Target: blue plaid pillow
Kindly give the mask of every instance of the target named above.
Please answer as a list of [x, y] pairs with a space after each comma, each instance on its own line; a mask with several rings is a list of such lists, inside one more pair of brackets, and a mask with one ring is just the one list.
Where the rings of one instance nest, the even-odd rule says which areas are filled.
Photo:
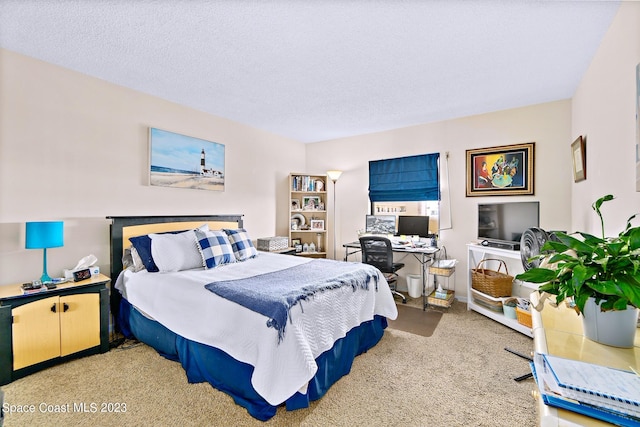
[[209, 269], [220, 265], [237, 262], [232, 247], [226, 234], [222, 231], [212, 231], [204, 232], [197, 230], [195, 230], [198, 245], [206, 268]]
[[254, 257], [257, 255], [257, 251], [245, 229], [224, 229], [225, 233], [227, 234], [232, 245], [233, 251], [235, 256], [238, 261], [244, 261]]

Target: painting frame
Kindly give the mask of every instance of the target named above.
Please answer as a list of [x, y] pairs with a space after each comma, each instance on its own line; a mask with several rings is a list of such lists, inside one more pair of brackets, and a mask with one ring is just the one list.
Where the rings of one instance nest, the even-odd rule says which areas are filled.
[[321, 198], [318, 196], [306, 196], [306, 195], [302, 197], [302, 210], [308, 211], [312, 211], [319, 210], [319, 207], [321, 202]]
[[586, 180], [586, 140], [583, 136], [579, 136], [571, 145], [572, 160], [573, 168], [572, 167], [573, 172], [574, 182], [578, 182]]
[[149, 185], [167, 187], [217, 191], [225, 191], [225, 146], [222, 144], [149, 126]]
[[319, 231], [323, 231], [325, 230], [324, 225], [324, 220], [314, 219], [313, 218], [310, 222], [310, 229], [313, 230]]
[[524, 143], [466, 150], [466, 197], [485, 196], [509, 196], [534, 195], [534, 164], [535, 142]]

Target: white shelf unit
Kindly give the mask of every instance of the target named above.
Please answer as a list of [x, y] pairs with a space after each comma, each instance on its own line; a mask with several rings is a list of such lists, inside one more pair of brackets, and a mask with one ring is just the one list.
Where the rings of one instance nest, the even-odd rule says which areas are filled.
[[[514, 276], [523, 271], [520, 252], [516, 251], [486, 246], [470, 242], [467, 246], [468, 257], [467, 262], [467, 302], [468, 310], [473, 310], [509, 327], [529, 337], [533, 337], [532, 329], [519, 323], [516, 319], [506, 318], [502, 312], [493, 311], [474, 302], [472, 291], [472, 277], [471, 270], [476, 267], [481, 260], [486, 259], [503, 259], [508, 266], [508, 271], [509, 275]], [[527, 283], [529, 282], [514, 281], [512, 295], [522, 297], [529, 298], [530, 294], [537, 289], [537, 284]], [[497, 263], [493, 266], [486, 262], [485, 267], [498, 269]]]
[[[316, 250], [312, 252], [296, 252], [296, 255], [315, 258], [326, 258], [327, 252], [329, 225], [327, 212], [330, 207], [327, 195], [328, 176], [322, 174], [292, 173], [289, 176], [289, 245], [294, 246], [293, 240], [298, 239], [300, 243], [309, 245], [313, 243]], [[304, 229], [293, 228], [294, 218], [304, 217]], [[318, 228], [309, 227], [314, 219], [322, 222], [322, 227]], [[305, 199], [314, 201], [312, 205], [304, 206]]]

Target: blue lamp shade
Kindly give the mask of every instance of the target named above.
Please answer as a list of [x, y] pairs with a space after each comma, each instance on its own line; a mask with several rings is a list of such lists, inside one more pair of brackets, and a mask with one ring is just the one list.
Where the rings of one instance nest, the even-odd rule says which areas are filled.
[[47, 248], [62, 247], [63, 245], [63, 221], [52, 221], [48, 222], [26, 222], [26, 232], [25, 249], [44, 249], [43, 260], [43, 273], [41, 277], [41, 282], [50, 282], [51, 279], [47, 273]]
[[26, 238], [25, 249], [38, 249], [58, 247], [63, 247], [63, 221], [51, 221], [49, 222], [26, 222]]

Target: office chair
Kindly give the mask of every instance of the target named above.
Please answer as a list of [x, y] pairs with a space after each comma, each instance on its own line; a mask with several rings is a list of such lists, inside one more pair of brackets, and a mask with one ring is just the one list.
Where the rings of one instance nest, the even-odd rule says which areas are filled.
[[406, 304], [406, 297], [398, 291], [396, 287], [398, 275], [397, 276], [396, 271], [404, 267], [405, 263], [393, 263], [393, 254], [391, 241], [388, 238], [380, 236], [365, 236], [359, 238], [362, 254], [362, 262], [377, 267], [383, 273], [385, 278], [389, 284], [392, 294], [401, 298], [403, 304]]

